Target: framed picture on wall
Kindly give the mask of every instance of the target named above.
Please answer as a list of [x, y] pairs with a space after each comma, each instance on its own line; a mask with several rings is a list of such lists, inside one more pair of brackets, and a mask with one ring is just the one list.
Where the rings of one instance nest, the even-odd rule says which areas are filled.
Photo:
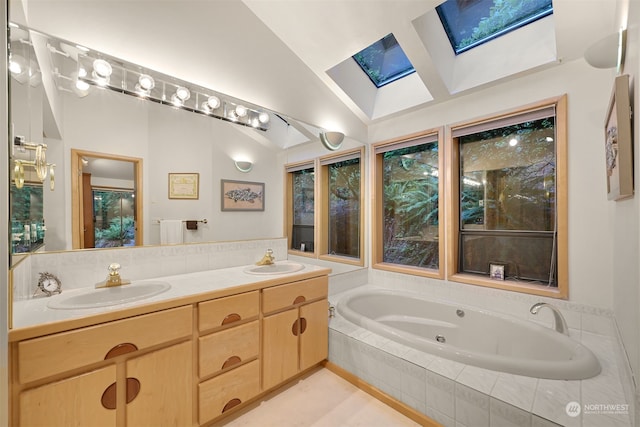
[[622, 75], [616, 77], [609, 105], [607, 111], [605, 123], [605, 142], [606, 164], [607, 196], [609, 200], [621, 200], [632, 197], [634, 192], [633, 171], [633, 163], [631, 121], [631, 109], [629, 91], [629, 75]]
[[221, 211], [265, 211], [265, 183], [228, 180], [221, 180]]
[[169, 199], [199, 199], [199, 173], [169, 173], [169, 188], [168, 195]]

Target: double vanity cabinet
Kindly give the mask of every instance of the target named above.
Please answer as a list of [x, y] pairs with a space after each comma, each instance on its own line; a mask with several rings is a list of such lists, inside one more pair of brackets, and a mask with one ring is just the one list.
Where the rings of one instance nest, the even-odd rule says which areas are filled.
[[328, 348], [328, 269], [318, 269], [310, 273], [290, 275], [234, 287], [106, 313], [89, 318], [77, 319], [14, 330], [10, 335], [11, 398], [11, 426], [189, 426], [206, 425], [281, 385], [291, 378], [326, 359]]

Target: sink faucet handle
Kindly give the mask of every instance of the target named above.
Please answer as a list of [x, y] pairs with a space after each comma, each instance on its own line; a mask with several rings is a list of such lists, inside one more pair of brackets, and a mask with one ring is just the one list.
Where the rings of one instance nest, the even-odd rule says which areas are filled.
[[118, 263], [111, 263], [108, 268], [109, 273], [112, 274], [117, 274], [120, 269], [121, 269], [121, 265]]

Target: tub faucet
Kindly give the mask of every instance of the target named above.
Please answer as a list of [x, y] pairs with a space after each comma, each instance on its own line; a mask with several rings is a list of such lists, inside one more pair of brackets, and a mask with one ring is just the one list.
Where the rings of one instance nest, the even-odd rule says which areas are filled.
[[256, 263], [256, 265], [269, 265], [274, 264], [275, 260], [275, 257], [272, 249], [267, 249], [266, 253], [265, 254], [261, 260]]
[[120, 277], [119, 271], [121, 267], [119, 263], [111, 263], [108, 268], [109, 273], [106, 280], [95, 285], [96, 288], [102, 288], [118, 286], [125, 285], [131, 283], [129, 280], [125, 280]]
[[547, 303], [540, 302], [535, 304], [530, 308], [530, 312], [534, 315], [538, 313], [539, 309], [543, 307], [548, 307], [553, 312], [554, 320], [555, 325], [554, 326], [556, 331], [565, 335], [569, 336], [568, 328], [566, 322], [559, 309], [552, 305]]

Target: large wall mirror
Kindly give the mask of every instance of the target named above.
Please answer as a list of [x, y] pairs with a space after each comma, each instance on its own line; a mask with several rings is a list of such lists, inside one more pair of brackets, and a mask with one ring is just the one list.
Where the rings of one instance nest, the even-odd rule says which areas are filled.
[[[20, 190], [13, 185], [10, 193], [12, 258], [14, 263], [19, 253], [160, 244], [159, 224], [163, 219], [208, 220], [195, 230], [184, 233], [184, 243], [282, 237], [283, 151], [296, 144], [318, 141], [319, 128], [270, 111], [271, 120], [267, 130], [259, 130], [97, 86], [76, 86], [81, 40], [68, 41], [28, 28], [22, 23], [10, 23], [10, 71], [11, 171], [19, 161], [25, 171], [18, 181], [24, 183]], [[220, 179], [264, 182], [266, 187], [265, 210], [261, 212], [221, 212]], [[199, 193], [196, 199], [178, 200], [168, 197], [168, 176], [175, 173], [199, 173]], [[248, 175], [235, 168], [234, 160], [251, 160], [255, 165]], [[46, 177], [36, 173], [39, 168], [47, 171]]]

